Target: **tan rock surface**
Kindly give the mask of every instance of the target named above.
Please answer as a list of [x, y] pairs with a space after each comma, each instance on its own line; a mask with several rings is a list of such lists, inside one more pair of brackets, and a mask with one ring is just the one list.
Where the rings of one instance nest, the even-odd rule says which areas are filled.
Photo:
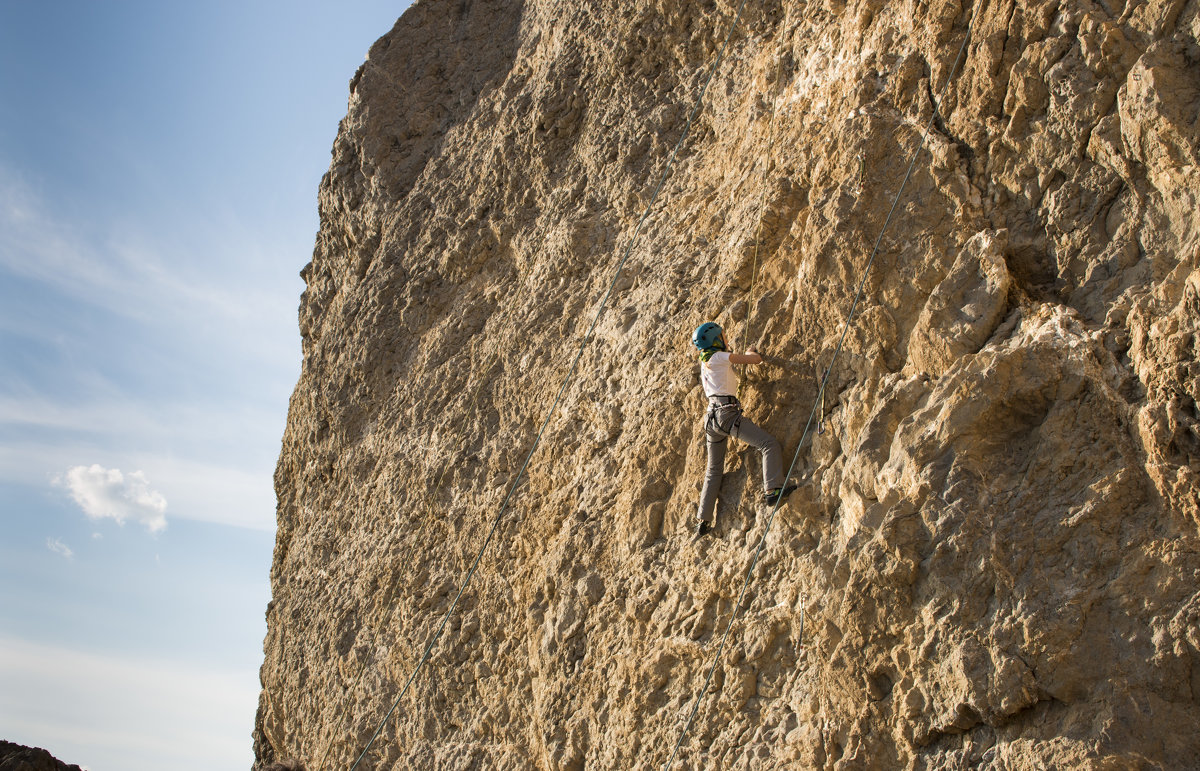
[[[871, 271], [824, 401], [828, 429], [799, 452], [804, 485], [775, 518], [738, 620], [676, 768], [1200, 768], [1200, 165], [1200, 2], [808, 2], [751, 2], [696, 121], [494, 540], [429, 660], [360, 768], [651, 769], [665, 764], [708, 668], [767, 520], [752, 453], [730, 454], [714, 535], [697, 543], [689, 532], [704, 465], [701, 397], [689, 332], [711, 318], [768, 353], [769, 364], [743, 374], [742, 396], [752, 417], [794, 452], [873, 245], [927, 122], [933, 126]], [[348, 768], [393, 703], [450, 603], [541, 426], [715, 58], [736, 3], [667, 1], [419, 0], [375, 46], [357, 75], [320, 195], [321, 225], [299, 314], [305, 354], [276, 475], [279, 525], [256, 736], [257, 761], [301, 757], [313, 768]], [[958, 75], [947, 78], [972, 17], [970, 40]]]

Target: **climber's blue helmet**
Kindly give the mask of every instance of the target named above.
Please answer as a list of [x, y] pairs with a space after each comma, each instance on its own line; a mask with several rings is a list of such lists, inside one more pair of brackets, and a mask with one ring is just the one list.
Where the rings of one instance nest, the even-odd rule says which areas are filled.
[[713, 322], [706, 322], [698, 327], [693, 334], [692, 342], [699, 349], [703, 351], [717, 346], [722, 336], [723, 332], [722, 328], [717, 324]]

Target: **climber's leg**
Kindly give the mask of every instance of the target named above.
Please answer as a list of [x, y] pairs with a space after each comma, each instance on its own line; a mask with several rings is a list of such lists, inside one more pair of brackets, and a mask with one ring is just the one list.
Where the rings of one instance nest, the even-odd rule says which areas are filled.
[[756, 425], [743, 414], [733, 428], [731, 435], [759, 450], [762, 457], [762, 467], [764, 490], [771, 491], [781, 487], [783, 481], [782, 460], [782, 452], [779, 442], [770, 434]]
[[715, 421], [706, 416], [705, 427], [707, 454], [707, 465], [697, 515], [699, 520], [712, 524], [714, 511], [722, 479], [727, 448], [728, 436], [721, 431]]

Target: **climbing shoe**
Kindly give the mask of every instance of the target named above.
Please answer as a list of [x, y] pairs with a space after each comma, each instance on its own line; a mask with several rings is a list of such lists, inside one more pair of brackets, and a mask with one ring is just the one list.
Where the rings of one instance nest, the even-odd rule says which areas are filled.
[[708, 521], [702, 520], [697, 520], [697, 523], [695, 531], [695, 537], [698, 539], [709, 533], [711, 529], [711, 525]]
[[769, 491], [764, 494], [764, 500], [767, 505], [773, 506], [781, 499], [786, 497], [797, 489], [799, 485], [791, 484], [785, 487], [776, 489]]

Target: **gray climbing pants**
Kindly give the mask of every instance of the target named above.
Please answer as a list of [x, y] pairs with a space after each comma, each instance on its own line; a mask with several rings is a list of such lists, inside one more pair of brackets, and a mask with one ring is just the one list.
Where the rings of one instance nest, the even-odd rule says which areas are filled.
[[699, 519], [711, 523], [723, 475], [728, 438], [732, 436], [756, 448], [761, 453], [764, 490], [768, 491], [781, 487], [783, 481], [781, 448], [777, 440], [742, 414], [740, 403], [735, 402], [728, 404], [713, 404], [705, 415], [704, 422], [707, 450], [707, 466], [697, 515]]

